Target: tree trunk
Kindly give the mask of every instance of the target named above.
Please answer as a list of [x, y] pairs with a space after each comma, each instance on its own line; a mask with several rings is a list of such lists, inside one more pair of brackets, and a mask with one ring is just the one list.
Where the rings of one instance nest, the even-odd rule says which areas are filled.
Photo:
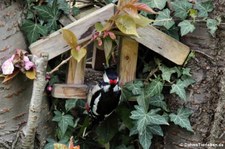
[[[164, 139], [165, 141], [164, 149], [175, 149], [188, 148], [192, 149], [197, 148], [196, 145], [201, 149], [208, 148], [212, 149], [225, 147], [225, 81], [225, 76], [224, 78], [225, 70], [225, 51], [225, 41], [224, 43], [225, 35], [225, 27], [221, 26], [217, 32], [215, 39], [209, 34], [205, 24], [198, 24], [197, 28], [193, 33], [189, 34], [183, 38], [183, 42], [189, 46], [194, 50], [196, 50], [196, 58], [191, 60], [187, 66], [191, 68], [193, 76], [196, 82], [189, 90], [188, 101], [185, 103], [180, 103], [180, 105], [183, 104], [188, 107], [193, 111], [191, 118], [191, 123], [195, 132], [194, 134], [188, 132], [180, 127], [174, 126], [168, 129]], [[225, 2], [222, 0], [213, 0], [214, 6], [214, 11], [212, 14], [212, 18], [213, 18], [219, 15], [225, 14]], [[210, 143], [220, 145], [218, 144], [223, 144], [223, 147], [204, 147], [199, 144], [210, 144]], [[173, 106], [178, 104], [174, 103], [171, 103]]]
[[[32, 81], [26, 78], [24, 74], [20, 74], [11, 81], [6, 84], [1, 83], [3, 79], [0, 77], [0, 149], [18, 148], [16, 144], [19, 135], [18, 133], [23, 127], [27, 122], [30, 101], [31, 97], [32, 89]], [[22, 9], [21, 5], [17, 2], [11, 2], [11, 0], [0, 0], [0, 65], [14, 53], [16, 48], [27, 49], [23, 34], [20, 32], [18, 24], [21, 20], [22, 16]], [[40, 119], [37, 131], [37, 137], [40, 143], [40, 148], [42, 148], [45, 143], [46, 139], [50, 134], [52, 129], [47, 122], [51, 121], [51, 115], [49, 109], [47, 98], [45, 97], [42, 104], [41, 109], [42, 115], [46, 115]]]

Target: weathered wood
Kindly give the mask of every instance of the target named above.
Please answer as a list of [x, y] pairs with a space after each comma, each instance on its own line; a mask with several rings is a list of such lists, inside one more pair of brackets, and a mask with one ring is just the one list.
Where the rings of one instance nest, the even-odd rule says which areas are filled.
[[85, 57], [79, 62], [78, 62], [74, 59], [73, 58], [69, 61], [69, 65], [67, 77], [67, 84], [83, 84], [84, 82], [85, 69], [86, 61], [86, 57]]
[[127, 82], [134, 80], [136, 75], [137, 58], [138, 56], [138, 42], [130, 38], [125, 37], [121, 39], [120, 56], [120, 61], [119, 72], [120, 80], [121, 84], [125, 84]]
[[[75, 34], [79, 40], [78, 41], [79, 44], [84, 42], [91, 38], [91, 36], [94, 30], [94, 24], [97, 22], [103, 22], [115, 14], [114, 13], [115, 5], [113, 4], [109, 4], [102, 8], [82, 18], [77, 21], [70, 24], [64, 27], [64, 29], [68, 29], [75, 33]], [[36, 55], [40, 55], [40, 53], [44, 52], [48, 52], [49, 56], [49, 60], [69, 50], [70, 48], [66, 42], [63, 38], [61, 31], [62, 30], [58, 30], [47, 37], [39, 40], [36, 42], [30, 45], [30, 50], [32, 54]]]
[[141, 38], [134, 38], [136, 41], [144, 45], [150, 49], [161, 55], [166, 58], [175, 63], [179, 65], [182, 65], [185, 61], [190, 51], [190, 48], [175, 39], [164, 33], [154, 27], [149, 25], [150, 26], [148, 26], [144, 28], [139, 28], [137, 31], [140, 37]]
[[65, 84], [54, 84], [53, 86], [52, 95], [53, 97], [58, 98], [65, 98], [72, 99], [70, 98], [82, 99], [86, 99], [88, 90], [88, 87], [85, 85], [81, 85]]

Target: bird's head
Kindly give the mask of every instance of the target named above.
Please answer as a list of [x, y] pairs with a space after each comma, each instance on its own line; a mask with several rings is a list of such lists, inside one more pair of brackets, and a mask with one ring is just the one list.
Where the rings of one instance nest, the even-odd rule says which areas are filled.
[[111, 69], [107, 68], [109, 69], [106, 69], [104, 74], [103, 75], [103, 80], [105, 84], [113, 85], [117, 85], [119, 82], [119, 78], [117, 72], [115, 70]]

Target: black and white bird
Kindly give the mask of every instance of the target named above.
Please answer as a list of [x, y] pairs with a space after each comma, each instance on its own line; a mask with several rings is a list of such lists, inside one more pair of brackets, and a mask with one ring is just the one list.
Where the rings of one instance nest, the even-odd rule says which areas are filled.
[[87, 101], [86, 106], [86, 108], [89, 114], [94, 120], [99, 122], [103, 120], [111, 114], [115, 110], [118, 105], [120, 101], [121, 91], [121, 89], [119, 85], [119, 78], [117, 73], [113, 69], [110, 68], [106, 69], [103, 75], [103, 81], [93, 87], [89, 92]]

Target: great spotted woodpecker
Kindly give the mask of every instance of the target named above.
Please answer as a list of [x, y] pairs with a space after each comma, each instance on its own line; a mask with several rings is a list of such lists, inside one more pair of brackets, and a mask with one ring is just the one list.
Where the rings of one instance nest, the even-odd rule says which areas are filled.
[[93, 87], [92, 90], [89, 91], [88, 97], [86, 105], [86, 108], [89, 114], [94, 120], [99, 122], [103, 120], [108, 116], [115, 110], [118, 105], [120, 101], [121, 92], [121, 88], [119, 86], [119, 78], [117, 73], [112, 69], [108, 68], [109, 69], [106, 69], [103, 75], [103, 81]]

